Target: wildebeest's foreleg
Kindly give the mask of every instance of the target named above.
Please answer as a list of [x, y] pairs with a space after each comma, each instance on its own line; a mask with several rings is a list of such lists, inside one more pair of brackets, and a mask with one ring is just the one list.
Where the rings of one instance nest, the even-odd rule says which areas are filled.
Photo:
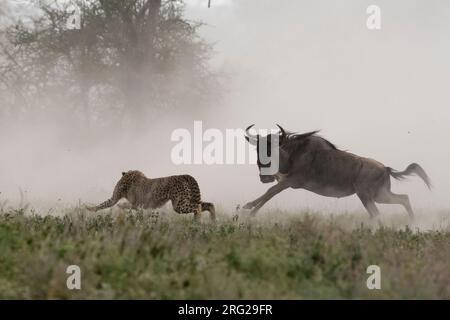
[[251, 214], [255, 215], [257, 211], [268, 201], [277, 194], [286, 189], [290, 187], [290, 183], [286, 181], [282, 181], [268, 189], [268, 191], [260, 197], [253, 201], [246, 204], [243, 208], [246, 209], [252, 209]]

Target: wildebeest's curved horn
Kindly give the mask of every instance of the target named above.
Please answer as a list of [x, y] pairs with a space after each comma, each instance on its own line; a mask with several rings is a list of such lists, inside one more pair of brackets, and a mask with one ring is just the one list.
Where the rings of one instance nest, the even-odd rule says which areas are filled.
[[245, 137], [247, 141], [251, 144], [256, 145], [257, 143], [257, 135], [254, 135], [249, 132], [249, 130], [255, 125], [253, 124], [249, 126], [245, 129], [246, 135]]
[[280, 131], [282, 138], [285, 138], [286, 137], [286, 133], [284, 129], [279, 125], [277, 123], [277, 127], [281, 130]]

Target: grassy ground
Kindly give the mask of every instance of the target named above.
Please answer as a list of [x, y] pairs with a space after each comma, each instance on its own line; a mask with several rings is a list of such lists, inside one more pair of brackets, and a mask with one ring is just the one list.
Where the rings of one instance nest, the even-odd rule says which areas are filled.
[[[281, 212], [269, 212], [254, 219], [240, 217], [236, 222], [230, 216], [222, 215], [216, 224], [211, 224], [206, 217], [201, 223], [194, 223], [190, 217], [171, 214], [131, 213], [119, 212], [90, 215], [76, 208], [59, 217], [35, 215], [18, 211], [0, 213], [0, 299], [18, 298], [33, 299], [38, 298], [151, 299], [233, 299], [414, 298], [450, 298], [450, 231], [448, 226], [434, 231], [419, 231], [405, 226], [405, 220], [387, 222], [370, 222], [365, 214], [327, 216], [316, 213], [289, 214]], [[81, 267], [81, 290], [68, 290], [66, 286], [66, 267], [73, 264]], [[366, 286], [367, 277], [366, 268], [373, 264], [381, 267], [381, 290], [368, 290]]]

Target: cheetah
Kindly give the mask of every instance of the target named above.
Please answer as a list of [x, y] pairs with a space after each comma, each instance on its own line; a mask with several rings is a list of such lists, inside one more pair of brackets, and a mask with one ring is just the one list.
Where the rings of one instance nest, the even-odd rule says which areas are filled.
[[147, 209], [156, 209], [171, 201], [174, 211], [180, 214], [194, 213], [194, 218], [199, 219], [201, 211], [209, 211], [211, 220], [215, 221], [215, 208], [213, 204], [208, 202], [202, 202], [199, 187], [197, 181], [191, 175], [177, 175], [152, 179], [145, 176], [142, 172], [136, 170], [132, 170], [127, 172], [122, 172], [122, 176], [116, 185], [111, 198], [100, 204], [92, 207], [86, 206], [89, 211], [97, 211], [114, 206], [117, 202], [123, 198], [127, 199], [131, 205], [132, 210], [140, 208]]

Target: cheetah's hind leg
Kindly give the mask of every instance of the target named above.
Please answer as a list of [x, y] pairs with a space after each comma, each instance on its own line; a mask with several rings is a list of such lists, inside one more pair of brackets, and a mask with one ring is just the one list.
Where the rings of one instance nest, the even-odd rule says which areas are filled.
[[194, 220], [199, 222], [202, 209], [201, 211], [201, 203], [199, 204], [189, 202], [189, 200], [185, 199], [181, 200], [183, 201], [172, 201], [174, 211], [180, 214], [187, 214], [194, 213]]

